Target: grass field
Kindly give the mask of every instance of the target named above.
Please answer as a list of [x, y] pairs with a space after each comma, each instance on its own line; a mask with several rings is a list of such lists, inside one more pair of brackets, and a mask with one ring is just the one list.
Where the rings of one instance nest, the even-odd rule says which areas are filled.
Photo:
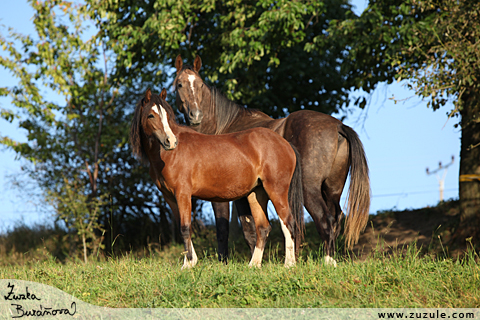
[[467, 254], [462, 260], [436, 259], [429, 256], [420, 257], [414, 246], [388, 257], [378, 253], [364, 260], [344, 259], [336, 268], [323, 265], [322, 260], [310, 255], [289, 270], [283, 267], [283, 257], [272, 254], [267, 256], [261, 269], [249, 268], [247, 259], [233, 257], [228, 265], [219, 264], [213, 255], [204, 256], [193, 270], [181, 270], [182, 260], [182, 246], [175, 246], [163, 252], [141, 259], [128, 255], [101, 262], [91, 262], [87, 264], [71, 262], [60, 264], [51, 259], [14, 266], [1, 267], [0, 278], [33, 281], [53, 286], [86, 302], [99, 306], [141, 308], [190, 308], [194, 307], [218, 308], [250, 307], [259, 308], [275, 307], [306, 308], [335, 308], [369, 307], [394, 308], [398, 307], [475, 308], [480, 307], [480, 270], [475, 253]]
[[336, 268], [323, 264], [322, 253], [318, 251], [320, 240], [313, 224], [307, 224], [306, 237], [300, 260], [294, 268], [284, 269], [283, 237], [277, 222], [272, 220], [273, 228], [268, 240], [261, 269], [248, 267], [249, 251], [241, 237], [230, 243], [231, 255], [229, 265], [217, 263], [215, 234], [211, 229], [195, 235], [193, 239], [200, 261], [194, 269], [181, 271], [183, 246], [176, 245], [165, 248], [149, 247], [142, 252], [123, 253], [113, 257], [101, 255], [89, 258], [89, 263], [85, 264], [77, 257], [64, 254], [68, 259], [58, 260], [53, 249], [65, 239], [64, 234], [42, 227], [31, 228], [21, 226], [0, 238], [0, 279], [14, 279], [32, 281], [53, 286], [84, 301], [94, 305], [118, 308], [195, 308], [236, 308], [240, 307], [259, 308], [398, 308], [428, 307], [433, 308], [480, 308], [480, 260], [471, 243], [467, 244], [471, 250], [464, 255], [465, 248], [452, 250], [447, 246], [456, 214], [452, 211], [456, 204], [452, 202], [433, 208], [402, 212], [387, 212], [373, 216], [355, 252], [359, 257], [348, 256], [339, 242]]

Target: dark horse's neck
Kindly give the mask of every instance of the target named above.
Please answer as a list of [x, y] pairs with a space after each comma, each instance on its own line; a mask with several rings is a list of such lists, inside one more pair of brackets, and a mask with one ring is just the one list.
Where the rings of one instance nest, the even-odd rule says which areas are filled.
[[224, 96], [216, 87], [207, 88], [205, 89], [210, 91], [210, 102], [207, 98], [203, 109], [207, 109], [209, 114], [213, 115], [213, 119], [209, 119], [214, 126], [207, 126], [202, 122], [201, 132], [209, 134], [220, 134], [240, 131], [248, 128], [268, 126], [263, 123], [272, 121], [274, 120], [262, 112], [254, 109], [248, 109], [235, 103]]

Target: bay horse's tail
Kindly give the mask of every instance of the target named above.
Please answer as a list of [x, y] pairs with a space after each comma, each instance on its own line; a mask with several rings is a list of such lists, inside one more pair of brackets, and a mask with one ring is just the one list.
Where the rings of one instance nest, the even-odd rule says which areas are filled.
[[299, 153], [295, 147], [290, 143], [295, 153], [296, 159], [296, 165], [289, 188], [288, 197], [290, 209], [292, 214], [294, 218], [295, 225], [294, 229], [295, 253], [296, 257], [298, 257], [300, 246], [303, 241], [304, 237], [305, 225], [304, 221], [303, 198], [302, 170], [301, 167], [301, 158]]
[[370, 190], [369, 171], [366, 157], [362, 142], [360, 140], [357, 133], [351, 128], [342, 124], [339, 132], [348, 140], [349, 148], [350, 178], [350, 185], [348, 193], [348, 202], [347, 209], [348, 213], [346, 220], [344, 234], [347, 248], [351, 249], [358, 241], [360, 233], [364, 230], [368, 222], [370, 203]]

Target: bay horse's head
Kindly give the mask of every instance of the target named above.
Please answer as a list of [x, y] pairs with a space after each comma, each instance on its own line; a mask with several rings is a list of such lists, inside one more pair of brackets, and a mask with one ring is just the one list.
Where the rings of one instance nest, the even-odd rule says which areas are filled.
[[159, 96], [152, 94], [150, 89], [148, 89], [142, 102], [142, 119], [141, 119], [143, 131], [147, 137], [156, 139], [161, 144], [165, 150], [174, 150], [178, 144], [178, 140], [172, 130], [171, 126], [175, 124], [175, 116], [172, 108], [165, 100], [167, 92], [164, 88]]
[[174, 83], [174, 87], [176, 91], [176, 103], [179, 110], [181, 112], [185, 115], [186, 121], [188, 125], [195, 126], [200, 124], [203, 118], [203, 113], [201, 109], [204, 89], [202, 90], [205, 85], [198, 73], [202, 65], [202, 62], [199, 56], [196, 56], [193, 66], [184, 66], [181, 56], [179, 54], [176, 58], [175, 65], [177, 71], [177, 75]]

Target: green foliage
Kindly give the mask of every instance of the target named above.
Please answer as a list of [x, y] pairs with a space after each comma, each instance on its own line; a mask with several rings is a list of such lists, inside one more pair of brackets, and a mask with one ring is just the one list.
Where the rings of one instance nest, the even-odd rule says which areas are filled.
[[0, 263], [2, 266], [11, 265], [27, 265], [35, 261], [41, 261], [53, 259], [57, 261], [64, 261], [65, 257], [68, 255], [71, 243], [68, 240], [68, 236], [63, 228], [56, 224], [41, 224], [27, 225], [22, 221], [14, 223], [16, 224], [8, 230], [4, 231], [0, 234]]
[[338, 39], [343, 38], [348, 53], [344, 68], [355, 87], [370, 92], [380, 81], [406, 80], [406, 85], [427, 101], [427, 105], [435, 110], [445, 105], [448, 101], [453, 102], [454, 108], [447, 113], [449, 117], [460, 116], [462, 120], [454, 126], [460, 125], [462, 130], [459, 193], [463, 218], [462, 228], [458, 229], [458, 238], [463, 240], [470, 235], [480, 240], [480, 230], [477, 226], [480, 218], [480, 185], [462, 177], [478, 176], [480, 169], [479, 161], [480, 155], [480, 85], [478, 80], [480, 76], [480, 44], [478, 40], [480, 32], [480, 2], [464, 0], [455, 1], [443, 0], [370, 0], [367, 8], [358, 19], [337, 22], [331, 26], [331, 34]]
[[480, 4], [476, 2], [466, 1], [453, 2], [449, 1], [430, 0], [415, 3], [409, 14], [428, 14], [428, 18], [412, 27], [412, 31], [415, 36], [415, 40], [408, 43], [410, 52], [422, 58], [421, 64], [413, 66], [407, 64], [399, 69], [398, 78], [412, 77], [414, 80], [411, 86], [420, 96], [429, 97], [429, 105], [436, 109], [444, 105], [451, 96], [455, 99], [456, 109], [452, 114], [460, 111], [465, 91], [478, 91], [480, 87], [477, 80], [480, 73], [480, 62], [478, 36], [480, 32], [480, 24], [478, 20], [480, 13]]
[[[290, 112], [305, 108], [331, 113], [339, 109], [348, 99], [345, 75], [340, 68], [344, 48], [338, 46], [336, 41], [326, 36], [329, 22], [333, 19], [344, 19], [350, 14], [348, 1], [273, 1], [269, 0], [253, 1], [174, 1], [160, 0], [148, 2], [120, 1], [92, 1], [89, 3], [95, 11], [95, 19], [102, 19], [99, 28], [104, 30], [110, 45], [117, 55], [116, 59], [115, 80], [128, 84], [138, 77], [148, 84], [154, 80], [156, 70], [162, 65], [173, 67], [173, 60], [179, 53], [191, 63], [196, 54], [201, 56], [203, 63], [202, 73], [208, 83], [220, 87], [228, 97], [276, 117], [284, 116], [286, 111]], [[303, 48], [310, 45], [314, 38], [319, 47], [309, 54]]]
[[[162, 222], [169, 231], [170, 213], [151, 182], [146, 169], [134, 159], [128, 145], [128, 134], [132, 111], [139, 96], [127, 88], [120, 89], [109, 81], [112, 53], [95, 29], [87, 6], [72, 1], [30, 1], [34, 11], [35, 35], [25, 36], [10, 30], [8, 36], [0, 35], [0, 44], [8, 54], [0, 57], [0, 65], [11, 73], [16, 81], [11, 86], [0, 89], [0, 94], [9, 97], [12, 107], [0, 110], [2, 118], [8, 121], [18, 123], [19, 128], [26, 131], [27, 142], [19, 142], [1, 135], [0, 142], [17, 153], [18, 157], [29, 161], [22, 167], [55, 205], [57, 215], [63, 219], [77, 215], [74, 228], [82, 235], [91, 235], [96, 226], [104, 228], [106, 249], [111, 247], [109, 242], [119, 233], [128, 234], [129, 230], [136, 230], [133, 239], [125, 237], [125, 247], [143, 246], [148, 236], [159, 239], [158, 233], [163, 233], [162, 241], [167, 242], [171, 239], [170, 233], [158, 227]], [[89, 221], [84, 229], [80, 228], [81, 216], [85, 217], [88, 212]], [[63, 202], [62, 197], [69, 195], [73, 197], [76, 191], [75, 202]], [[146, 224], [151, 224], [150, 229], [156, 229], [154, 233], [146, 234]], [[159, 210], [163, 213], [159, 218], [157, 206], [164, 206]], [[107, 199], [108, 205], [100, 206]], [[139, 230], [128, 225], [133, 223]]]
[[68, 229], [73, 229], [82, 240], [84, 262], [87, 263], [87, 248], [98, 252], [99, 249], [105, 247], [96, 238], [95, 232], [102, 232], [102, 226], [99, 222], [99, 218], [101, 207], [105, 202], [102, 197], [94, 198], [90, 200], [87, 192], [84, 191], [85, 187], [80, 181], [76, 180], [70, 181], [65, 177], [63, 183], [60, 187], [60, 192], [50, 191], [47, 197], [47, 201], [55, 208], [58, 218], [64, 221]]
[[463, 101], [462, 96], [465, 91], [478, 91], [479, 85], [477, 80], [480, 73], [479, 44], [477, 40], [480, 33], [479, 17], [480, 13], [480, 4], [472, 1], [420, 0], [399, 1], [395, 0], [370, 0], [367, 8], [358, 19], [334, 22], [331, 27], [332, 35], [340, 40], [341, 36], [349, 49], [348, 60], [344, 65], [353, 82], [354, 87], [363, 89], [368, 92], [374, 89], [379, 82], [408, 79], [407, 86], [426, 99], [428, 104], [435, 110], [443, 106], [449, 101], [453, 101], [456, 106], [451, 115], [459, 112]]

